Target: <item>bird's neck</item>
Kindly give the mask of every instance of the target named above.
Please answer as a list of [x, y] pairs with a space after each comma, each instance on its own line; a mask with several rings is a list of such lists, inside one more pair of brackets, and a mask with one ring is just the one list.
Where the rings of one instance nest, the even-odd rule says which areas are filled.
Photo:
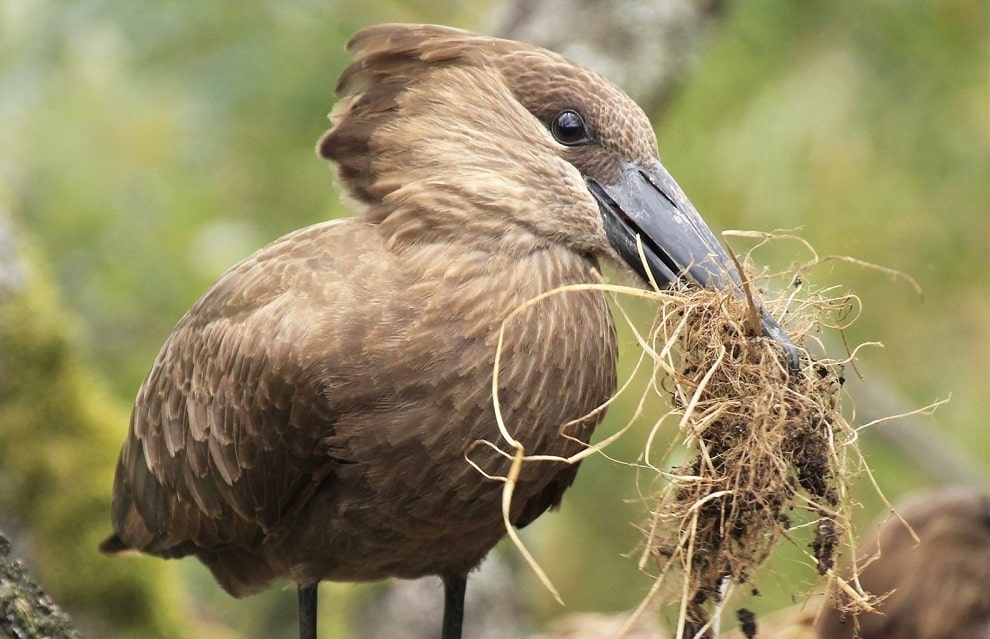
[[501, 240], [394, 243], [390, 245], [413, 288], [428, 287], [453, 293], [450, 304], [456, 305], [474, 302], [493, 311], [498, 315], [508, 312], [540, 295], [564, 286], [596, 283], [598, 264], [592, 257], [578, 254], [560, 245], [549, 243], [528, 245], [511, 238]]
[[590, 273], [598, 264], [590, 255], [576, 252], [540, 230], [525, 223], [526, 218], [511, 210], [494, 210], [504, 202], [489, 201], [485, 209], [480, 211], [470, 205], [463, 193], [451, 192], [444, 198], [435, 195], [425, 206], [421, 194], [411, 198], [398, 207], [386, 202], [372, 207], [363, 212], [362, 219], [374, 227], [389, 250], [412, 267], [418, 266], [432, 270], [436, 268], [461, 272], [467, 277], [486, 274], [498, 274], [500, 270], [531, 269], [562, 283], [592, 282]]

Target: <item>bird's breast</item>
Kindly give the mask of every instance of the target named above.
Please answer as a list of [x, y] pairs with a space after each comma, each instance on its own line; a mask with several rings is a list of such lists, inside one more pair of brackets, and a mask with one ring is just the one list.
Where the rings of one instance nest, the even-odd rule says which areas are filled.
[[[346, 542], [355, 570], [364, 570], [366, 579], [389, 574], [417, 576], [416, 557], [449, 555], [452, 569], [465, 570], [475, 565], [504, 533], [501, 517], [501, 482], [491, 478], [507, 476], [513, 449], [501, 434], [499, 424], [532, 455], [568, 457], [580, 451], [602, 416], [597, 409], [614, 393], [616, 349], [614, 328], [605, 298], [599, 291], [556, 289], [591, 282], [593, 263], [570, 252], [552, 252], [519, 261], [480, 258], [441, 268], [434, 264], [414, 277], [392, 299], [366, 333], [362, 351], [367, 370], [376, 370], [375, 377], [348, 382], [369, 385], [362, 392], [367, 401], [339, 419], [329, 445], [347, 462], [313, 503], [332, 510], [326, 535]], [[513, 520], [523, 524], [557, 503], [577, 469], [562, 460], [525, 462], [512, 505]], [[368, 557], [389, 555], [388, 564], [368, 572]], [[350, 569], [338, 566], [338, 574], [355, 579]], [[382, 531], [380, 535], [367, 536], [368, 527]], [[378, 544], [388, 544], [389, 553], [383, 553]]]
[[[465, 450], [482, 439], [505, 451], [508, 447], [498, 428], [499, 417], [508, 433], [534, 454], [572, 454], [579, 445], [574, 439], [586, 440], [598, 418], [586, 417], [614, 392], [616, 348], [613, 323], [603, 294], [593, 290], [565, 290], [566, 286], [590, 283], [594, 264], [568, 251], [549, 250], [519, 260], [480, 255], [427, 269], [396, 297], [377, 320], [382, 325], [369, 330], [363, 350], [367, 369], [376, 371], [377, 379], [369, 381], [378, 388], [370, 403], [353, 416], [363, 423], [350, 429], [341, 423], [336, 430], [350, 441], [353, 456], [367, 463], [383, 454], [392, 466], [407, 457], [411, 463], [394, 479], [412, 483], [421, 478], [427, 486], [429, 469], [411, 467], [422, 451], [430, 451], [429, 458], [451, 475], [462, 478], [467, 493], [485, 481], [465, 460]], [[484, 462], [500, 458], [492, 447], [475, 448]], [[366, 433], [366, 451], [352, 449]]]

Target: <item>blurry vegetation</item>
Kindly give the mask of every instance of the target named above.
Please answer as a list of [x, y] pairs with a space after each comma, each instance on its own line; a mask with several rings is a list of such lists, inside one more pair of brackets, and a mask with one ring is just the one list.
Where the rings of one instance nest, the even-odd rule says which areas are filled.
[[[381, 21], [429, 21], [485, 30], [485, 4], [470, 3], [458, 13], [439, 0], [360, 2], [325, 0], [186, 3], [113, 0], [0, 0], [0, 195], [43, 258], [29, 261], [34, 274], [50, 263], [57, 294], [45, 276], [32, 274], [32, 288], [15, 305], [0, 303], [0, 521], [19, 521], [29, 562], [42, 584], [75, 615], [124, 627], [138, 616], [161, 636], [184, 636], [182, 619], [229, 624], [245, 636], [269, 636], [294, 623], [294, 593], [276, 588], [245, 602], [222, 595], [197, 562], [102, 558], [94, 547], [108, 529], [112, 465], [126, 429], [126, 408], [171, 326], [216, 277], [237, 260], [289, 230], [347, 212], [332, 187], [331, 170], [312, 153], [332, 103], [335, 78], [346, 62], [342, 42], [360, 26]], [[811, 273], [812, 285], [848, 287], [863, 299], [864, 316], [850, 333], [851, 342], [882, 341], [886, 347], [861, 353], [870, 374], [895, 385], [915, 408], [951, 395], [951, 401], [925, 422], [933, 437], [958, 445], [986, 472], [990, 465], [990, 177], [988, 1], [973, 0], [836, 3], [749, 0], [733, 4], [658, 126], [663, 161], [715, 229], [796, 229], [823, 254], [844, 254], [905, 271], [922, 282], [924, 301], [903, 284], [871, 271], [838, 264]], [[560, 514], [544, 518], [527, 534], [571, 609], [618, 610], [634, 606], [650, 583], [622, 553], [634, 553], [642, 534], [629, 522], [645, 521], [632, 470], [603, 458], [588, 459]], [[785, 550], [766, 573], [757, 610], [779, 606], [810, 589], [814, 571]], [[890, 497], [935, 481], [866, 431], [866, 452]], [[322, 629], [345, 622], [334, 610], [362, 587], [325, 589]], [[626, 436], [611, 454], [634, 461], [644, 433], [663, 406], [649, 406], [643, 429]], [[781, 243], [757, 257], [778, 267], [807, 257], [798, 247]], [[601, 432], [610, 433], [629, 419], [636, 393], [612, 410]], [[543, 614], [559, 613], [550, 596], [531, 583], [534, 605]], [[883, 507], [862, 481], [863, 523]], [[191, 585], [176, 591], [177, 572]], [[625, 356], [639, 350], [627, 340]]]
[[[0, 528], [16, 542], [12, 559], [22, 559], [32, 566], [53, 599], [77, 616], [73, 623], [88, 634], [121, 637], [189, 637], [194, 626], [183, 621], [177, 605], [181, 597], [174, 567], [163, 564], [136, 571], [128, 561], [110, 562], [93, 549], [107, 534], [107, 479], [115, 466], [120, 424], [126, 424], [126, 406], [108, 394], [103, 385], [72, 351], [66, 334], [77, 315], [63, 306], [45, 269], [26, 251], [10, 239], [17, 234], [6, 211], [0, 210], [0, 244], [5, 252], [0, 262], [11, 277], [0, 279], [0, 457], [3, 473], [0, 477]], [[26, 636], [42, 636], [46, 633], [39, 630]]]

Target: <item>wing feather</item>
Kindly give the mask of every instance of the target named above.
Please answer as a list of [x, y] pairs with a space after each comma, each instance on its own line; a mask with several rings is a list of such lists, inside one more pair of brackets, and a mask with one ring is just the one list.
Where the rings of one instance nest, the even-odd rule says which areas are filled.
[[327, 223], [301, 230], [273, 244], [228, 271], [180, 321], [162, 349], [137, 398], [128, 435], [118, 464], [113, 513], [115, 531], [124, 545], [169, 557], [229, 543], [248, 547], [273, 528], [329, 474], [334, 462], [325, 443], [334, 430], [333, 398], [323, 392], [321, 377], [327, 361], [333, 361], [333, 340], [322, 340], [324, 324], [334, 314], [335, 290], [324, 286], [311, 290], [321, 273], [347, 287], [338, 271], [348, 260], [346, 247], [355, 245], [340, 236], [359, 232], [359, 224]]

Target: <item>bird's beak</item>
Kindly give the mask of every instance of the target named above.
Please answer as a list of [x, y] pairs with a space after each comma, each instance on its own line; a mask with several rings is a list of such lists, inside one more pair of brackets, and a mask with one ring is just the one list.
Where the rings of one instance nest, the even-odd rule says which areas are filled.
[[[714, 289], [733, 289], [741, 296], [742, 286], [739, 272], [708, 226], [677, 184], [658, 160], [648, 167], [628, 163], [622, 169], [618, 181], [612, 184], [604, 184], [586, 177], [588, 188], [598, 203], [607, 236], [612, 246], [628, 265], [646, 281], [652, 279], [660, 286], [683, 286], [691, 283]], [[767, 336], [779, 342], [789, 358], [791, 369], [799, 368], [799, 357], [796, 348], [786, 333], [771, 315], [760, 305], [762, 332]]]

